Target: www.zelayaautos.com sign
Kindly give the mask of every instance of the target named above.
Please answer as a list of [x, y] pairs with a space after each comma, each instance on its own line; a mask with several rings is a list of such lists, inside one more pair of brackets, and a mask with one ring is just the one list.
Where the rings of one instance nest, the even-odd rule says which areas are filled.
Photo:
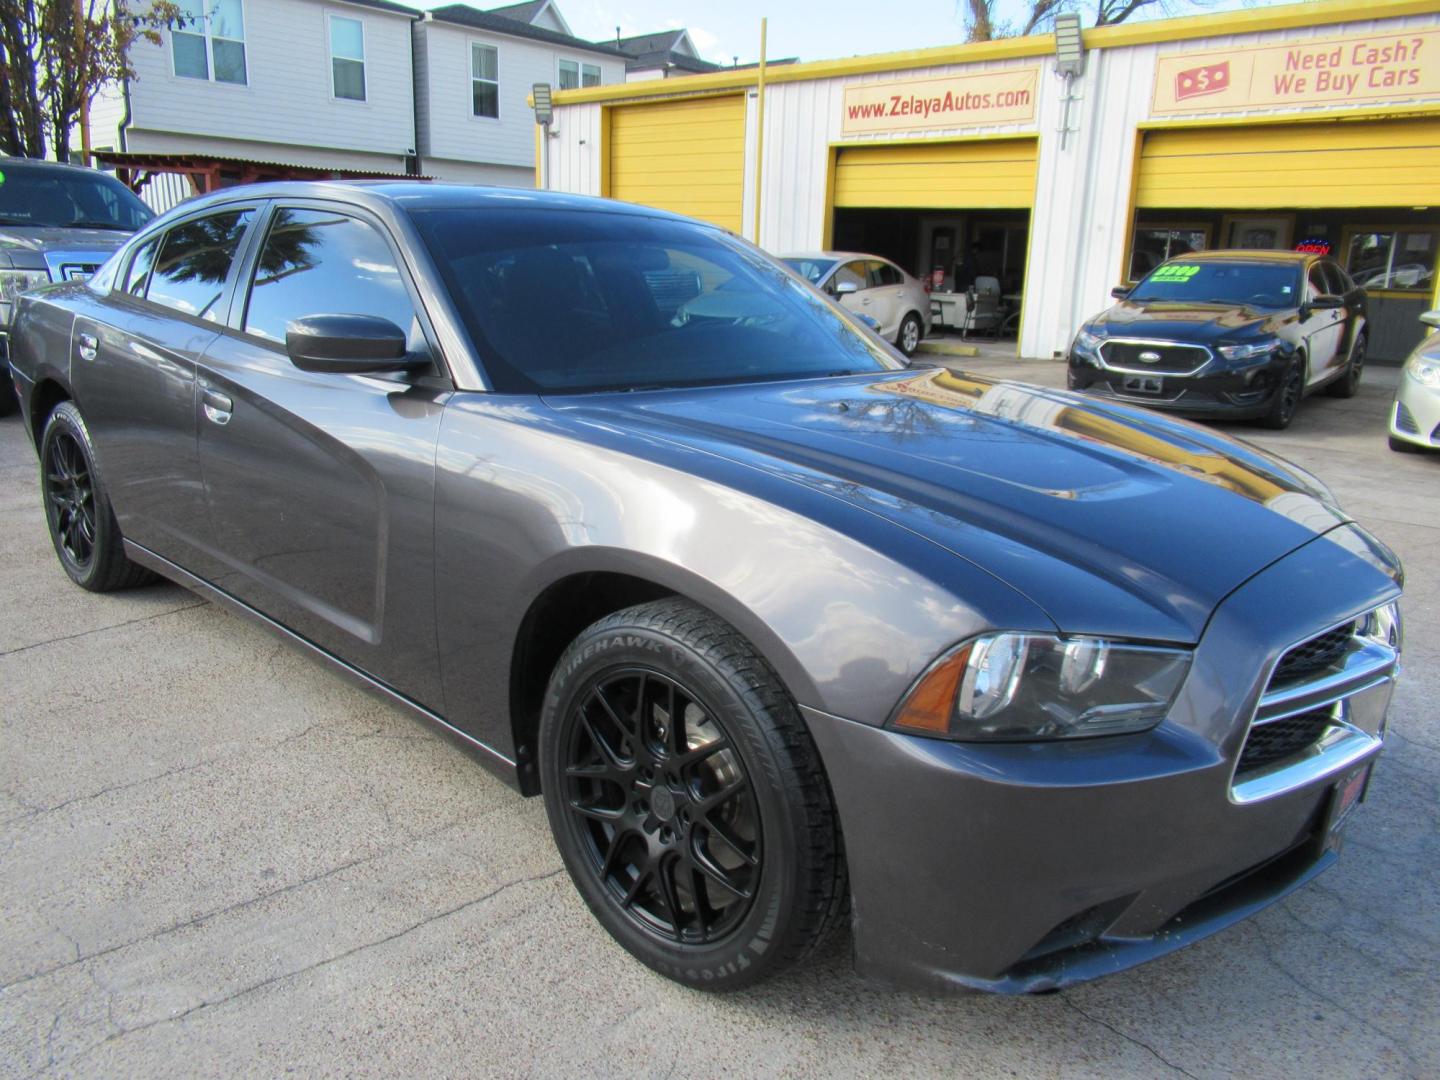
[[1034, 121], [1039, 68], [1029, 67], [996, 72], [849, 86], [844, 91], [842, 133], [851, 134], [952, 128]]

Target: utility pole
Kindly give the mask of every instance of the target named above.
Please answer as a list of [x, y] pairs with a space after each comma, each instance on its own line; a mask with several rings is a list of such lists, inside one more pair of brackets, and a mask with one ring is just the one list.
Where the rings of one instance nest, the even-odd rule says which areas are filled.
[[82, 164], [89, 166], [91, 161], [89, 98], [85, 88], [87, 84], [83, 76], [83, 68], [85, 61], [85, 48], [87, 39], [84, 0], [74, 0], [74, 11], [76, 39], [76, 68], [74, 76], [81, 89], [79, 118]]

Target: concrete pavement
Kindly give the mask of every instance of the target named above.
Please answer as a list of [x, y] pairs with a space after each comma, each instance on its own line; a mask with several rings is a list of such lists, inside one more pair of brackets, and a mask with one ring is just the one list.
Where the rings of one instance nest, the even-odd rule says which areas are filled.
[[[1408, 566], [1406, 675], [1393, 701], [1390, 745], [1336, 867], [1311, 886], [1236, 929], [1138, 970], [1048, 997], [926, 999], [863, 983], [850, 972], [844, 935], [801, 971], [755, 991], [717, 999], [676, 987], [630, 960], [591, 919], [560, 868], [539, 801], [521, 799], [444, 741], [240, 620], [169, 584], [97, 598], [68, 584], [44, 535], [33, 454], [15, 417], [0, 420], [0, 902], [0, 1076], [759, 1075], [1416, 1077], [1440, 1075], [1440, 727], [1440, 458], [1391, 454], [1382, 427], [1395, 371], [1372, 370], [1358, 400], [1311, 399], [1289, 432], [1231, 429], [1301, 463], [1329, 483], [1363, 522], [1400, 553]], [[1058, 386], [1064, 370], [1051, 362], [978, 360], [968, 366]]]

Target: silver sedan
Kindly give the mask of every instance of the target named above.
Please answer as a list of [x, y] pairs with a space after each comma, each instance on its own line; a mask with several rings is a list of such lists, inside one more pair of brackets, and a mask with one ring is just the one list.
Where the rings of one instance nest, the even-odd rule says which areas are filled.
[[1421, 448], [1440, 448], [1440, 309], [1421, 315], [1421, 321], [1438, 329], [1413, 349], [1404, 366], [1389, 421], [1389, 443], [1392, 450], [1411, 451]]
[[782, 260], [818, 288], [837, 299], [848, 310], [874, 320], [880, 335], [893, 342], [907, 356], [913, 354], [920, 341], [930, 330], [930, 296], [921, 282], [888, 260], [872, 255], [848, 252], [819, 252], [783, 255]]

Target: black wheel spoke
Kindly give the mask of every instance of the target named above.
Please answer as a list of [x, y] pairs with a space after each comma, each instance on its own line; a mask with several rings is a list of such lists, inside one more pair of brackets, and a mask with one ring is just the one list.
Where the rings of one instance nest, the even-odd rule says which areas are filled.
[[676, 765], [683, 772], [701, 763], [718, 752], [729, 748], [729, 741], [721, 737], [692, 750], [687, 750], [678, 758]]
[[751, 852], [750, 845], [735, 835], [728, 825], [708, 813], [703, 819], [704, 828], [717, 837], [749, 866], [758, 868], [759, 862], [758, 855]]
[[638, 872], [621, 899], [621, 906], [628, 909], [635, 903], [645, 885], [652, 878], [653, 868], [645, 867]]
[[706, 880], [714, 883], [737, 898], [749, 899], [752, 891], [733, 879], [730, 872], [721, 867], [702, 852], [696, 851], [693, 856], [693, 864]]
[[595, 729], [592, 723], [582, 710], [580, 717], [583, 729], [599, 755], [614, 773], [623, 774], [629, 771], [628, 763], [621, 759], [607, 741], [602, 738]]
[[681, 908], [675, 886], [674, 873], [680, 861], [672, 858], [658, 867], [655, 872], [657, 900], [665, 918], [670, 924], [677, 938], [682, 934], [681, 918]]
[[576, 800], [572, 800], [570, 804], [572, 810], [584, 816], [601, 821], [616, 821], [624, 815], [624, 807], [615, 808], [601, 806]]
[[603, 858], [600, 873], [602, 880], [608, 879], [616, 868], [619, 855], [625, 843], [632, 834], [629, 830], [617, 828], [611, 836]]
[[631, 722], [624, 719], [607, 698], [602, 687], [597, 685], [594, 689], [593, 696], [599, 703], [617, 729], [633, 742], [638, 740], [638, 728]]
[[707, 817], [711, 811], [742, 792], [748, 790], [748, 782], [743, 779], [738, 779], [728, 783], [715, 792], [699, 800], [696, 804], [696, 811], [703, 817]]

